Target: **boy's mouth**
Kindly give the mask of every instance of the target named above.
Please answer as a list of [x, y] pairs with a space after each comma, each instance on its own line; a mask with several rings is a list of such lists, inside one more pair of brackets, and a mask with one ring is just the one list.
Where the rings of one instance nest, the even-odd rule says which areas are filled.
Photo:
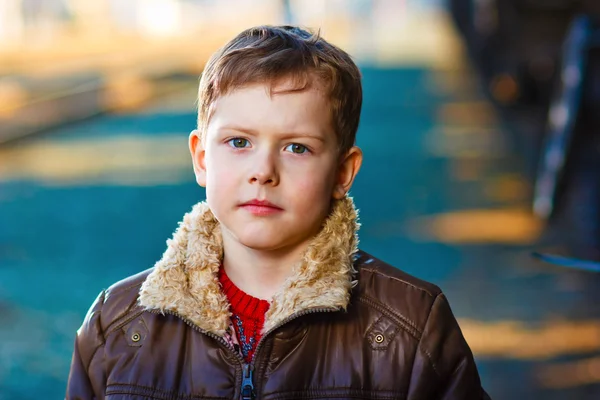
[[244, 203], [240, 204], [240, 207], [253, 214], [261, 216], [270, 215], [283, 211], [282, 208], [266, 200], [253, 199]]

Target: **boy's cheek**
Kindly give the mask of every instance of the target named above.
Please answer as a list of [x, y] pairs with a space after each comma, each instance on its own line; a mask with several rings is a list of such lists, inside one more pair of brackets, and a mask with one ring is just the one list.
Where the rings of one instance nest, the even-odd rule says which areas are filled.
[[299, 193], [300, 197], [306, 199], [307, 197], [311, 198], [315, 198], [322, 197], [326, 191], [324, 185], [320, 182], [316, 181], [312, 181], [304, 179], [300, 181], [296, 181], [296, 191]]
[[308, 212], [313, 212], [321, 208], [328, 208], [332, 193], [331, 187], [323, 182], [303, 181], [294, 185], [294, 191], [295, 195], [290, 196], [297, 205], [302, 209]]

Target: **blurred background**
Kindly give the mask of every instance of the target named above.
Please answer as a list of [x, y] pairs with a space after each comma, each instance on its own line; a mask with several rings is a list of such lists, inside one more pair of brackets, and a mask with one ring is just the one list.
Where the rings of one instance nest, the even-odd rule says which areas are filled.
[[242, 29], [259, 24], [291, 23], [320, 30], [323, 36], [352, 54], [363, 71], [365, 99], [358, 140], [366, 159], [352, 192], [362, 215], [361, 248], [408, 272], [443, 287], [477, 360], [484, 385], [494, 399], [600, 399], [600, 111], [600, 43], [597, 0], [129, 0], [0, 0], [0, 400], [63, 398], [75, 333], [96, 294], [116, 281], [155, 264], [182, 215], [205, 195], [194, 182], [186, 138], [195, 125], [195, 100], [198, 78], [209, 55]]

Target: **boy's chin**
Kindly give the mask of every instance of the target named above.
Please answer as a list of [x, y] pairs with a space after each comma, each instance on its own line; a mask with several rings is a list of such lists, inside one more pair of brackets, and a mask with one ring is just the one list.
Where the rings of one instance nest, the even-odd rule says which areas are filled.
[[264, 230], [260, 233], [250, 231], [248, 232], [240, 232], [236, 237], [238, 242], [247, 248], [256, 251], [281, 252], [294, 251], [300, 243], [305, 243], [306, 241], [299, 238], [300, 235], [294, 235], [293, 232], [281, 232], [281, 230], [265, 231]]
[[288, 246], [283, 239], [281, 235], [277, 236], [265, 235], [264, 234], [259, 237], [255, 235], [250, 235], [247, 237], [238, 238], [239, 242], [244, 246], [252, 250], [259, 251], [276, 251], [284, 249]]

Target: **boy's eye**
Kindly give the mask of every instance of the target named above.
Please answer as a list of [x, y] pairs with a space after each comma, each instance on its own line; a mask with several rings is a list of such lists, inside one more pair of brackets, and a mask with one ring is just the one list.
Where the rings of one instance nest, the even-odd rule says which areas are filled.
[[241, 138], [233, 138], [228, 141], [229, 145], [235, 148], [244, 148], [248, 146], [249, 142], [247, 139]]
[[308, 152], [308, 151], [307, 147], [300, 144], [294, 143], [289, 145], [285, 148], [286, 151], [290, 151], [293, 153], [298, 154], [302, 154]]

